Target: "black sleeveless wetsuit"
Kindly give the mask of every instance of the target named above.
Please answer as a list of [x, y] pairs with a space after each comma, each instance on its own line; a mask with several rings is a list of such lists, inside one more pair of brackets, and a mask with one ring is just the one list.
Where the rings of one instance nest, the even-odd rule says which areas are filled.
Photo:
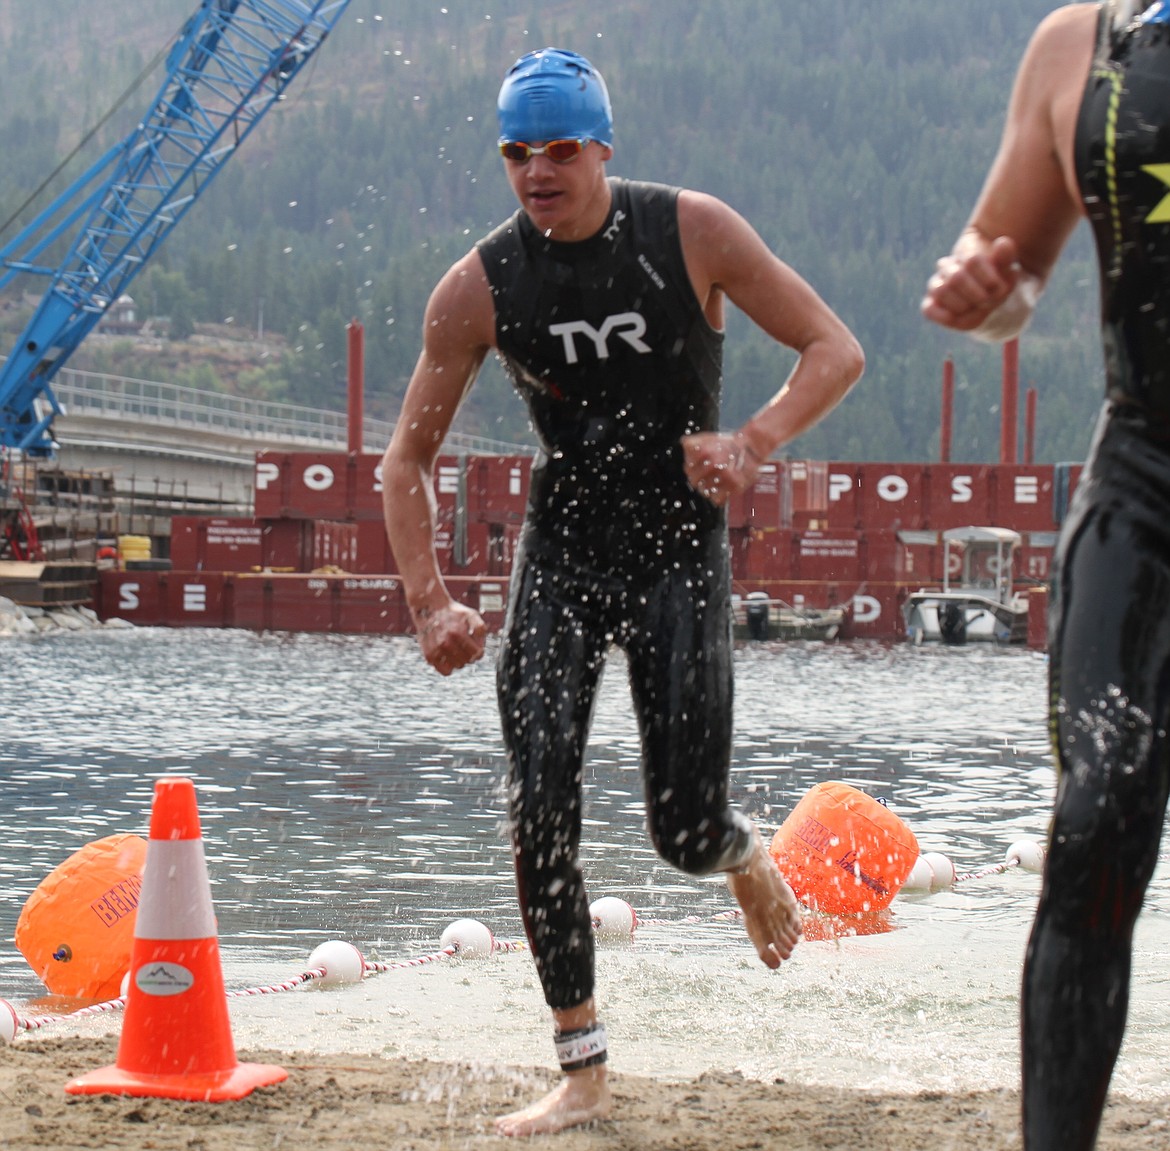
[[1060, 771], [1045, 879], [1025, 965], [1022, 1011], [1025, 1147], [1030, 1151], [1091, 1149], [1126, 1022], [1133, 928], [1156, 863], [1170, 783], [1170, 322], [1170, 25], [1156, 22], [1113, 32], [1108, 4], [1100, 16], [1099, 46], [1081, 108], [1075, 143], [1078, 178], [1098, 249], [1107, 397], [1059, 547], [1049, 622], [1051, 728]]
[[593, 994], [593, 944], [588, 899], [578, 861], [584, 750], [608, 646], [624, 648], [642, 742], [642, 777], [652, 839], [661, 856], [694, 875], [739, 866], [751, 848], [750, 824], [728, 804], [732, 711], [730, 576], [725, 515], [691, 489], [682, 470], [681, 436], [718, 429], [722, 336], [707, 323], [686, 272], [678, 232], [676, 188], [611, 179], [612, 205], [604, 228], [583, 243], [562, 243], [545, 238], [521, 211], [477, 245], [495, 300], [498, 352], [529, 408], [543, 451], [533, 470], [526, 520], [512, 578], [508, 619], [497, 672], [499, 701], [510, 772], [510, 809], [520, 907], [547, 1001], [555, 1009], [577, 1006]]

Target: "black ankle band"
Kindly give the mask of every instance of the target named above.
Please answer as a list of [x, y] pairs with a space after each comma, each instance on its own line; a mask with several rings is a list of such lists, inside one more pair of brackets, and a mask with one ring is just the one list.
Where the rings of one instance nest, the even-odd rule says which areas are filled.
[[574, 1030], [553, 1033], [557, 1057], [562, 1071], [572, 1072], [605, 1063], [607, 1059], [607, 1038], [604, 1025], [598, 1021], [589, 1026]]

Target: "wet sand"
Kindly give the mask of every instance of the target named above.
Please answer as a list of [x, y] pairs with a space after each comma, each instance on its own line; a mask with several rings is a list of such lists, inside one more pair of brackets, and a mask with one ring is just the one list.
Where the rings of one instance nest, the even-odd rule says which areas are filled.
[[[273, 1051], [239, 1052], [240, 1059], [282, 1064], [290, 1073], [286, 1083], [258, 1090], [242, 1100], [212, 1104], [124, 1097], [66, 1095], [64, 1085], [71, 1077], [116, 1061], [116, 1038], [22, 1038], [0, 1051], [0, 1148], [148, 1148], [163, 1151], [256, 1151], [263, 1149], [338, 1151], [367, 1146], [409, 1151], [517, 1146], [517, 1141], [495, 1136], [491, 1119], [542, 1093], [555, 1081], [550, 1070], [483, 1065], [431, 1063], [361, 1056], [350, 1059], [283, 1056]], [[1016, 1092], [887, 1094], [746, 1080], [736, 1075], [708, 1075], [684, 1084], [613, 1074], [614, 1116], [603, 1123], [518, 1143], [576, 1151], [744, 1151], [777, 1147], [790, 1151], [942, 1151], [961, 1147], [989, 1151], [1020, 1147]], [[1170, 1142], [1170, 1098], [1147, 1102], [1114, 1099], [1107, 1110], [1099, 1151], [1163, 1151]]]

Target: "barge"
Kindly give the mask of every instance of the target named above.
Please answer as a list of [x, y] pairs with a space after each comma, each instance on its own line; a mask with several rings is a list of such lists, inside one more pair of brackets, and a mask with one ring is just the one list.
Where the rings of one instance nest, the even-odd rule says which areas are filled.
[[[761, 638], [864, 638], [889, 641], [907, 639], [906, 604], [927, 585], [941, 584], [947, 574], [946, 533], [975, 524], [1016, 533], [1009, 593], [1021, 608], [1014, 636], [1043, 647], [1044, 602], [1057, 536], [1081, 465], [1016, 463], [1014, 347], [1005, 347], [1004, 420], [999, 463], [950, 463], [950, 416], [954, 371], [946, 362], [939, 463], [857, 463], [788, 459], [765, 461], [753, 486], [728, 504], [732, 571], [741, 635], [750, 638], [749, 604], [768, 605], [768, 622], [754, 628]], [[94, 605], [99, 617], [140, 625], [394, 634], [408, 634], [413, 628], [383, 526], [381, 456], [361, 450], [361, 325], [351, 324], [349, 441], [346, 451], [259, 451], [255, 457], [253, 514], [246, 517], [177, 515], [170, 521], [169, 554], [149, 561], [125, 561], [99, 574]], [[492, 630], [503, 626], [508, 579], [525, 510], [532, 455], [441, 455], [434, 476], [440, 567], [455, 597], [479, 611]], [[1030, 462], [1035, 404], [1030, 392], [1024, 454]]]
[[[773, 459], [762, 468], [756, 484], [728, 507], [734, 588], [745, 610], [751, 596], [811, 613], [841, 612], [837, 638], [905, 639], [905, 604], [926, 585], [944, 581], [946, 532], [972, 523], [1008, 527], [1019, 535], [1011, 592], [1030, 605], [1030, 627], [1046, 590], [1058, 528], [1080, 468], [1066, 465], [859, 464]], [[153, 626], [235, 627], [264, 630], [406, 633], [413, 629], [382, 525], [380, 455], [357, 452], [264, 452], [256, 456], [254, 513], [251, 517], [177, 516], [172, 521], [167, 560], [131, 561], [99, 574], [95, 607], [100, 617]], [[491, 629], [502, 626], [508, 577], [524, 513], [531, 456], [441, 456], [435, 477], [440, 565], [455, 595], [482, 614]]]

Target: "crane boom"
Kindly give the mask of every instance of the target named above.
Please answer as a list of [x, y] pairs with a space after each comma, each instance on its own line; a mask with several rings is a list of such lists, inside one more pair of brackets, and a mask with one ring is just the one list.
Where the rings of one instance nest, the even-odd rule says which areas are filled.
[[[0, 251], [0, 290], [21, 274], [47, 275], [52, 282], [0, 369], [0, 448], [18, 449], [31, 456], [51, 456], [55, 450], [51, 422], [62, 410], [50, 387], [51, 380], [265, 114], [310, 59], [342, 15], [350, 0], [202, 0], [168, 53], [165, 80], [147, 114], [134, 129]], [[69, 234], [73, 237], [67, 255], [58, 266], [44, 263], [44, 256]]]

